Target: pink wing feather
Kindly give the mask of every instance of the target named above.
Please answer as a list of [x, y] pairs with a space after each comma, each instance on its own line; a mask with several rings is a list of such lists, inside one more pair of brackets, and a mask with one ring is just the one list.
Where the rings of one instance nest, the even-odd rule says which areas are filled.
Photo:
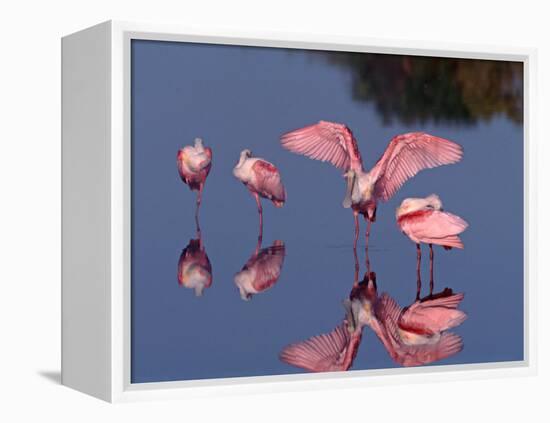
[[314, 372], [320, 372], [346, 370], [351, 364], [345, 363], [346, 352], [351, 339], [351, 337], [345, 324], [342, 324], [329, 333], [318, 335], [301, 342], [290, 345], [284, 348], [280, 355], [281, 360], [293, 366], [298, 367]]
[[387, 202], [406, 181], [415, 175], [421, 170], [456, 163], [461, 160], [463, 153], [462, 147], [454, 142], [422, 132], [401, 134], [392, 139], [383, 155], [373, 168], [372, 173], [376, 180], [376, 196]]
[[464, 297], [464, 294], [458, 293], [446, 297], [434, 298], [434, 299], [416, 302], [406, 309], [403, 313], [399, 322], [399, 327], [406, 330], [415, 332], [432, 334], [453, 328], [463, 323], [467, 316], [463, 311], [456, 309]]
[[402, 216], [399, 220], [399, 224], [405, 233], [410, 234], [422, 242], [457, 248], [464, 248], [463, 244], [458, 235], [468, 227], [468, 223], [458, 216], [448, 212], [436, 210], [423, 210]]
[[439, 340], [435, 343], [431, 343], [415, 345], [408, 345], [402, 342], [399, 332], [400, 321], [405, 313], [393, 299], [388, 294], [382, 294], [376, 308], [377, 316], [385, 329], [377, 334], [381, 339], [393, 360], [404, 366], [412, 366], [428, 364], [451, 356], [461, 351], [463, 347], [463, 342], [460, 336], [453, 333], [447, 332], [442, 333]]
[[463, 349], [463, 342], [461, 337], [454, 333], [448, 332], [444, 332], [437, 343], [413, 346], [405, 346], [398, 350], [397, 361], [404, 366], [414, 366], [423, 365], [442, 360], [458, 353]]
[[320, 121], [319, 123], [312, 125], [286, 133], [281, 138], [281, 143], [283, 147], [295, 153], [307, 156], [307, 157], [325, 162], [328, 161], [337, 167], [345, 171], [351, 168], [361, 168], [362, 162], [356, 141], [351, 131], [346, 125], [325, 121]]
[[259, 159], [251, 166], [254, 173], [254, 184], [253, 188], [262, 196], [271, 200], [278, 206], [282, 206], [286, 199], [286, 192], [281, 179], [280, 174], [277, 168], [269, 162]]
[[273, 246], [260, 250], [259, 254], [254, 256], [246, 263], [245, 268], [255, 268], [256, 272], [256, 277], [253, 283], [254, 288], [259, 292], [267, 289], [274, 285], [278, 280], [281, 274], [281, 270], [284, 262], [285, 250], [284, 244], [280, 241], [275, 241]]

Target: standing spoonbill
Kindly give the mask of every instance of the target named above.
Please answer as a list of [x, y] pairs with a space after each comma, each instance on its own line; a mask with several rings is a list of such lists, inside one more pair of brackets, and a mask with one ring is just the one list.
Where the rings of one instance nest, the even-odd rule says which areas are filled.
[[178, 151], [177, 156], [177, 165], [179, 174], [184, 183], [187, 184], [192, 191], [198, 191], [195, 218], [198, 228], [198, 215], [202, 197], [202, 193], [205, 182], [211, 168], [212, 162], [212, 152], [211, 148], [203, 146], [203, 142], [201, 138], [194, 139], [194, 146], [186, 146]]
[[355, 225], [355, 233], [354, 248], [356, 248], [359, 231], [358, 214], [362, 214], [367, 221], [366, 241], [368, 246], [371, 223], [375, 221], [378, 200], [388, 201], [406, 181], [415, 175], [421, 170], [456, 163], [462, 158], [463, 151], [461, 146], [451, 141], [422, 132], [407, 133], [395, 136], [390, 142], [382, 156], [370, 171], [365, 172], [356, 139], [350, 129], [344, 124], [322, 121], [318, 123], [286, 133], [280, 138], [283, 147], [295, 153], [303, 155], [315, 160], [328, 161], [345, 172], [344, 176], [347, 180], [347, 188], [343, 206], [353, 210]]
[[433, 244], [441, 245], [447, 250], [454, 248], [464, 249], [463, 243], [458, 235], [468, 227], [468, 223], [458, 216], [447, 212], [443, 211], [441, 200], [437, 195], [433, 194], [425, 198], [406, 198], [397, 209], [396, 214], [397, 223], [402, 232], [409, 237], [412, 241], [416, 243], [417, 251], [417, 298], [419, 297], [421, 282], [420, 272], [421, 252], [420, 243], [425, 243], [429, 244], [430, 252], [430, 295], [433, 291]]
[[244, 184], [255, 198], [259, 215], [259, 239], [261, 240], [263, 232], [263, 213], [260, 198], [261, 197], [271, 200], [276, 207], [282, 207], [286, 200], [286, 192], [282, 182], [279, 170], [271, 163], [261, 158], [253, 157], [250, 150], [246, 149], [241, 152], [239, 160], [233, 171], [233, 175]]

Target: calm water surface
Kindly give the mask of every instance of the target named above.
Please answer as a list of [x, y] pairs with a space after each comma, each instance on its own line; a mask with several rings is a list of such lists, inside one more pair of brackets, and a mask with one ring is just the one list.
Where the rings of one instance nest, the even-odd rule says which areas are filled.
[[[342, 302], [349, 295], [355, 276], [352, 212], [341, 207], [345, 186], [337, 168], [283, 151], [277, 140], [282, 133], [323, 119], [345, 123], [354, 131], [367, 169], [373, 166], [394, 134], [422, 130], [463, 144], [465, 153], [462, 163], [422, 172], [410, 181], [387, 204], [380, 204], [370, 240], [369, 259], [377, 277], [378, 291], [390, 294], [402, 307], [413, 303], [416, 292], [416, 254], [414, 244], [397, 229], [394, 210], [404, 198], [438, 193], [446, 209], [465, 218], [471, 225], [463, 235], [464, 251], [435, 249], [435, 291], [448, 287], [466, 294], [461, 308], [469, 318], [453, 331], [463, 337], [464, 350], [435, 364], [483, 363], [523, 359], [523, 132], [517, 110], [522, 99], [510, 78], [509, 64], [476, 61], [434, 69], [430, 64], [391, 59], [404, 67], [402, 73], [387, 67], [388, 56], [370, 55], [363, 61], [352, 55], [287, 50], [143, 41], [132, 41], [132, 382], [145, 382], [296, 373], [303, 371], [281, 362], [277, 356], [284, 346], [333, 329], [345, 317]], [[278, 283], [244, 302], [233, 279], [256, 251], [258, 223], [255, 201], [230, 172], [244, 147], [279, 166], [289, 197], [282, 210], [264, 202], [263, 248], [284, 244], [285, 257]], [[176, 151], [199, 135], [213, 150], [213, 167], [205, 187], [200, 218], [203, 245], [212, 265], [213, 283], [200, 297], [178, 284], [177, 271], [181, 252], [195, 236], [195, 195], [180, 180], [176, 166]], [[352, 369], [373, 369], [397, 367], [373, 332], [366, 328]], [[428, 294], [428, 248], [423, 246], [423, 296]], [[366, 271], [363, 235], [358, 249], [362, 275]], [[416, 109], [414, 104], [432, 104], [433, 117], [425, 107]]]

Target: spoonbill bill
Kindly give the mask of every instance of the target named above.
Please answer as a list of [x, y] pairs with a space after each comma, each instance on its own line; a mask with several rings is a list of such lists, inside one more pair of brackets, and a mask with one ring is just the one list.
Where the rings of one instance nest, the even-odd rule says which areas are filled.
[[358, 214], [362, 214], [367, 221], [366, 242], [368, 246], [371, 223], [375, 221], [377, 205], [380, 200], [387, 202], [401, 187], [406, 181], [414, 176], [421, 170], [456, 163], [461, 160], [463, 153], [462, 147], [454, 142], [422, 132], [414, 132], [397, 135], [391, 140], [382, 156], [370, 171], [366, 172], [363, 167], [363, 163], [356, 140], [351, 130], [344, 124], [322, 121], [287, 133], [281, 136], [281, 145], [290, 151], [317, 160], [330, 163], [343, 171], [347, 182], [346, 195], [342, 205], [353, 210], [355, 225], [355, 234], [354, 247], [356, 247], [359, 231]]
[[250, 150], [246, 149], [241, 152], [239, 160], [233, 171], [233, 175], [244, 184], [255, 198], [259, 215], [259, 238], [261, 239], [263, 231], [263, 213], [260, 198], [261, 197], [271, 200], [276, 207], [282, 207], [286, 200], [286, 192], [281, 179], [279, 171], [275, 165], [263, 159], [257, 157], [253, 157]]
[[418, 297], [421, 283], [420, 271], [421, 255], [421, 250], [420, 243], [424, 243], [429, 245], [430, 253], [430, 295], [433, 290], [433, 263], [434, 259], [433, 244], [440, 245], [447, 250], [454, 248], [464, 249], [463, 243], [458, 235], [468, 227], [468, 223], [458, 216], [443, 210], [443, 206], [440, 199], [437, 195], [433, 194], [425, 198], [406, 198], [396, 210], [396, 217], [398, 226], [402, 232], [412, 240], [417, 245], [417, 271]]
[[187, 184], [192, 191], [198, 191], [197, 198], [195, 217], [198, 227], [198, 215], [201, 202], [204, 185], [212, 165], [212, 150], [208, 147], [204, 147], [203, 142], [201, 138], [196, 138], [193, 146], [188, 145], [179, 150], [177, 154], [177, 165], [179, 174], [184, 183]]

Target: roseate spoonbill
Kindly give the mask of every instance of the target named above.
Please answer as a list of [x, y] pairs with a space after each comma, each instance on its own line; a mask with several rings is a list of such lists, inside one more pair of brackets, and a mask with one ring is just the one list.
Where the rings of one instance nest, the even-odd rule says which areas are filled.
[[282, 241], [276, 240], [271, 247], [265, 248], [260, 250], [258, 245], [255, 251], [239, 273], [235, 275], [234, 280], [240, 292], [241, 298], [246, 301], [251, 299], [253, 295], [263, 292], [275, 285], [280, 277], [285, 255], [285, 247]]
[[212, 267], [203, 245], [199, 231], [196, 239], [191, 239], [188, 245], [183, 250], [179, 258], [177, 274], [179, 284], [187, 288], [194, 290], [196, 296], [202, 296], [204, 288], [209, 288], [212, 283]]
[[402, 232], [415, 242], [417, 247], [417, 298], [419, 297], [421, 282], [420, 272], [421, 252], [420, 243], [425, 243], [429, 244], [430, 254], [430, 295], [433, 290], [433, 244], [442, 245], [445, 249], [458, 248], [463, 249], [463, 244], [458, 235], [466, 229], [469, 225], [463, 219], [453, 214], [443, 211], [441, 200], [437, 195], [433, 194], [425, 198], [406, 198], [397, 209], [396, 214], [397, 223]]
[[276, 207], [282, 207], [286, 200], [286, 192], [282, 182], [279, 170], [271, 163], [261, 158], [253, 157], [250, 150], [246, 149], [241, 152], [239, 160], [233, 171], [233, 175], [244, 184], [255, 198], [257, 204], [259, 216], [260, 240], [263, 232], [263, 217], [262, 206], [260, 200], [261, 197], [271, 200]]
[[194, 146], [186, 146], [178, 151], [177, 156], [177, 165], [179, 174], [184, 183], [187, 184], [192, 191], [198, 191], [195, 217], [198, 227], [198, 215], [202, 197], [202, 193], [206, 179], [210, 171], [212, 163], [212, 150], [208, 147], [204, 147], [201, 137], [194, 140]]
[[407, 133], [395, 136], [390, 142], [382, 156], [370, 171], [365, 173], [357, 142], [350, 129], [344, 124], [322, 121], [318, 123], [286, 133], [280, 138], [283, 147], [295, 153], [303, 155], [315, 160], [328, 161], [345, 172], [344, 176], [347, 180], [347, 187], [343, 207], [353, 209], [355, 225], [355, 236], [354, 247], [356, 247], [359, 231], [358, 214], [362, 214], [367, 221], [366, 241], [368, 246], [371, 222], [375, 221], [378, 200], [388, 201], [406, 181], [415, 175], [421, 170], [456, 163], [462, 158], [463, 151], [461, 146], [451, 141], [422, 132]]
[[344, 322], [328, 333], [312, 337], [304, 341], [292, 344], [285, 347], [281, 352], [279, 356], [280, 360], [295, 367], [299, 367], [312, 372], [321, 372], [344, 371], [348, 370], [352, 365], [357, 353], [362, 337], [362, 333], [361, 329], [351, 330], [346, 321]]

